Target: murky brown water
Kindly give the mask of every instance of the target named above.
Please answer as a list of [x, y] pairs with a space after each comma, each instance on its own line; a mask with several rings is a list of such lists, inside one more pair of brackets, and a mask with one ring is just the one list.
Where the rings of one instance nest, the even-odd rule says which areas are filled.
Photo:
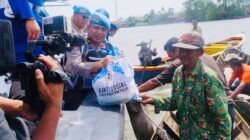
[[[133, 131], [132, 125], [131, 125], [129, 117], [127, 111], [125, 111], [125, 123], [124, 140], [136, 140], [136, 138]], [[146, 93], [150, 94], [164, 96], [169, 96], [171, 93], [171, 84], [167, 84], [165, 85], [160, 87]], [[158, 114], [154, 114], [154, 109], [152, 105], [147, 105], [146, 108], [151, 119], [157, 124], [159, 124], [162, 119], [162, 117], [164, 113], [165, 112], [162, 112]]]

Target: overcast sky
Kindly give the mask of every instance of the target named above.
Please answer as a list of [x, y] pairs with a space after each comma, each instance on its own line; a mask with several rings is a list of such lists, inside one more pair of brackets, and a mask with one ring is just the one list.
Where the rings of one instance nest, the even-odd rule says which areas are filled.
[[[182, 4], [184, 0], [116, 0], [117, 2], [118, 17], [121, 18], [125, 18], [129, 16], [141, 16], [153, 9], [156, 11], [160, 10], [163, 6], [166, 9], [170, 8], [174, 8], [176, 12], [181, 11], [182, 7]], [[103, 8], [110, 12], [110, 16], [111, 14], [111, 19], [115, 19], [116, 18], [115, 5], [115, 0], [68, 0], [68, 3], [72, 5], [71, 6], [65, 7], [56, 8], [56, 7], [51, 8], [47, 8], [47, 10], [52, 16], [54, 15], [58, 15], [63, 14], [69, 16], [73, 13], [71, 7], [76, 4], [79, 4], [88, 8], [92, 11], [94, 11], [99, 8]]]

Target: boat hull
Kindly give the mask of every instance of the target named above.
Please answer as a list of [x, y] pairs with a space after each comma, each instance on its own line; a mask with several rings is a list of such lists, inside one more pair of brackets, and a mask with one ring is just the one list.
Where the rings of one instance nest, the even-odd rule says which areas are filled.
[[223, 51], [229, 47], [238, 48], [236, 49], [241, 49], [242, 46], [245, 41], [245, 36], [242, 32], [241, 34], [238, 34], [223, 40], [213, 43], [206, 44], [204, 47], [204, 51], [208, 54], [212, 56], [216, 59], [217, 59], [219, 55], [223, 53]]
[[153, 78], [159, 74], [164, 70], [166, 69], [166, 65], [162, 66], [153, 66], [149, 67], [135, 66], [134, 69], [134, 73], [135, 71], [134, 76], [135, 81], [137, 84], [141, 84], [147, 81], [152, 78]]

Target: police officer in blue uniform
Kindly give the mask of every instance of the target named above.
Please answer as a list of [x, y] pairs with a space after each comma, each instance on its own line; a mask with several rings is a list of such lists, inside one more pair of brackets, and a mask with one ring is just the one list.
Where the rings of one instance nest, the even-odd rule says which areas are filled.
[[88, 39], [88, 43], [80, 47], [75, 47], [72, 51], [67, 53], [67, 56], [66, 69], [68, 69], [72, 75], [80, 75], [88, 79], [94, 78], [91, 74], [104, 67], [109, 64], [109, 62], [113, 61], [113, 58], [118, 56], [117, 52], [114, 48], [112, 44], [106, 40], [106, 36], [110, 28], [110, 23], [108, 19], [103, 15], [99, 13], [96, 12], [91, 15], [90, 19], [90, 23], [88, 27], [87, 26]]
[[[3, 19], [10, 20], [12, 23], [14, 35], [14, 40], [16, 55], [16, 63], [22, 62], [26, 60], [23, 54], [26, 50], [27, 44], [27, 40], [35, 40], [40, 38], [41, 40], [41, 36], [40, 32], [42, 20], [40, 14], [45, 17], [47, 13], [45, 14], [41, 7], [44, 3], [44, 0], [0, 0], [0, 19]], [[42, 52], [40, 47], [36, 47], [34, 51], [34, 55], [37, 55]]]
[[[67, 70], [71, 73], [71, 75], [79, 77], [74, 87], [74, 90], [83, 90], [86, 92], [94, 94], [93, 92], [94, 92], [92, 88], [92, 80], [100, 70], [100, 69], [105, 67], [109, 64], [113, 63], [114, 59], [115, 58], [120, 56], [117, 52], [119, 52], [117, 48], [112, 45], [111, 43], [106, 40], [106, 36], [110, 28], [110, 23], [108, 19], [103, 15], [99, 13], [95, 12], [90, 17], [90, 23], [87, 28], [88, 38], [88, 43], [80, 47], [76, 47], [71, 51], [66, 53], [67, 57], [67, 60], [65, 68]], [[80, 97], [79, 97], [75, 100], [79, 100], [77, 101], [69, 101], [75, 104], [80, 103], [81, 103]], [[70, 99], [72, 96], [76, 95], [75, 91], [73, 92], [75, 93], [68, 95]], [[68, 105], [67, 103], [68, 99], [65, 99], [65, 107], [66, 109]], [[82, 91], [80, 96], [84, 95]]]
[[109, 31], [107, 37], [108, 42], [109, 41], [109, 37], [113, 37], [116, 33], [119, 28], [115, 23], [111, 23], [111, 27]]
[[74, 6], [73, 7], [73, 15], [71, 20], [72, 32], [74, 34], [80, 35], [84, 37], [86, 40], [87, 36], [87, 32], [86, 29], [89, 23], [89, 18], [91, 14], [91, 12], [85, 7], [76, 5]]

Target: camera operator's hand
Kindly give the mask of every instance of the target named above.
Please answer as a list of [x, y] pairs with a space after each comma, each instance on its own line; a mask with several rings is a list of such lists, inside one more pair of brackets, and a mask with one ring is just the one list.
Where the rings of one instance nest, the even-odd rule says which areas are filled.
[[[45, 102], [47, 106], [53, 106], [61, 108], [63, 93], [64, 87], [64, 83], [57, 84], [51, 83], [47, 83], [47, 85], [44, 81], [44, 77], [41, 71], [37, 69], [36, 72], [36, 77], [38, 86], [38, 90], [39, 90], [41, 96]], [[47, 66], [49, 70], [61, 68], [61, 67], [58, 63], [58, 62], [53, 59], [49, 56], [39, 56], [39, 60], [47, 65]]]
[[26, 30], [28, 34], [28, 38], [26, 39], [31, 40], [35, 40], [39, 39], [40, 35], [40, 28], [36, 20], [34, 19], [27, 19], [26, 22]]
[[[44, 76], [40, 69], [35, 70], [37, 84], [38, 86], [38, 90], [41, 96], [45, 102], [46, 103], [46, 107], [41, 119], [40, 123], [33, 138], [33, 140], [45, 140], [43, 139], [50, 140], [54, 140], [57, 126], [59, 118], [61, 114], [61, 108], [63, 93], [64, 87], [64, 83], [56, 83], [58, 84], [52, 83], [45, 83], [44, 80]], [[60, 65], [54, 60], [51, 57], [47, 56], [39, 56], [39, 60], [46, 64], [49, 69], [50, 70], [60, 68]]]

